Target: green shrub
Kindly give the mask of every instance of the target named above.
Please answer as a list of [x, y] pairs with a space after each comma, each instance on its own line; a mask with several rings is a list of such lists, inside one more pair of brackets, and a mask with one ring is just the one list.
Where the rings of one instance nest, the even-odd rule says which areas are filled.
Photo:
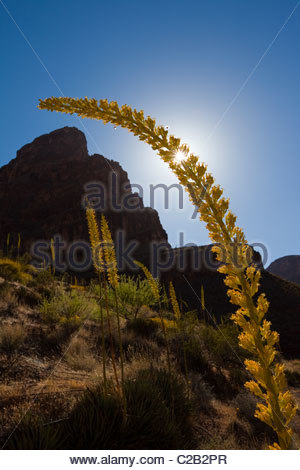
[[50, 299], [43, 299], [41, 306], [41, 314], [42, 318], [46, 323], [55, 324], [63, 324], [72, 328], [78, 327], [88, 315], [94, 315], [97, 305], [86, 298], [85, 295], [74, 290], [67, 292], [62, 289], [60, 289], [54, 297]]
[[[139, 277], [134, 278], [124, 275], [120, 275], [119, 284], [116, 290], [120, 315], [127, 319], [136, 319], [138, 316], [142, 307], [154, 305], [156, 301], [150, 286], [146, 280]], [[112, 288], [109, 288], [108, 293], [108, 302], [110, 308], [115, 309], [116, 307], [115, 294]], [[91, 283], [91, 289], [93, 293], [99, 297], [99, 285], [96, 283]], [[105, 300], [103, 300], [103, 305], [105, 304]]]

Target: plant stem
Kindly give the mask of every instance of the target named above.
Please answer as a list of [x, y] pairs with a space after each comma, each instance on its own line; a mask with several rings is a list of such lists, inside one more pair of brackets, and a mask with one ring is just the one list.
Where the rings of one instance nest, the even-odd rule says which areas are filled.
[[101, 324], [102, 344], [102, 363], [103, 373], [104, 387], [105, 397], [107, 394], [107, 387], [106, 366], [106, 350], [105, 345], [104, 324], [104, 320], [102, 302], [102, 285], [101, 274], [99, 270], [98, 272], [99, 286], [99, 298], [100, 318]]

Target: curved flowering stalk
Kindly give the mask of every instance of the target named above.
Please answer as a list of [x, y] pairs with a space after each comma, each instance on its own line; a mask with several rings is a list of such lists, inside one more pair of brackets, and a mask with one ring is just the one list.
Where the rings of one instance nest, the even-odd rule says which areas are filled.
[[[225, 275], [225, 284], [229, 287], [228, 294], [232, 303], [239, 307], [232, 319], [241, 329], [239, 340], [242, 347], [253, 354], [254, 360], [245, 360], [245, 366], [254, 379], [244, 385], [262, 400], [257, 406], [255, 416], [273, 428], [277, 432], [278, 440], [271, 448], [276, 449], [291, 449], [295, 447], [289, 423], [297, 411], [290, 393], [287, 389], [283, 365], [275, 362], [277, 352], [278, 334], [270, 329], [271, 325], [265, 318], [269, 304], [264, 294], [260, 294], [255, 302], [253, 298], [258, 291], [261, 274], [257, 267], [251, 264], [252, 256], [243, 231], [236, 224], [236, 217], [229, 209], [229, 200], [223, 197], [223, 189], [215, 184], [213, 176], [207, 172], [207, 166], [199, 161], [197, 156], [191, 153], [188, 146], [173, 136], [162, 126], [157, 126], [154, 119], [150, 117], [145, 118], [143, 111], [132, 110], [127, 104], [119, 108], [117, 102], [110, 102], [106, 100], [61, 98], [49, 98], [40, 101], [39, 108], [77, 114], [82, 117], [102, 120], [105, 124], [110, 122], [116, 126], [124, 127], [150, 145], [170, 167], [189, 194], [191, 200], [198, 208], [200, 219], [205, 222], [216, 253], [217, 260], [221, 261], [222, 265], [219, 271]], [[177, 151], [186, 156], [182, 161], [176, 161]]]

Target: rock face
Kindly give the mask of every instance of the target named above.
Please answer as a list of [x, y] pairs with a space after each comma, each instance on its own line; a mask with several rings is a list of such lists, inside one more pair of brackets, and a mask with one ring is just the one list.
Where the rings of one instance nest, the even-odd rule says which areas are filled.
[[[84, 134], [75, 127], [66, 127], [39, 137], [19, 150], [15, 159], [0, 169], [0, 226], [2, 247], [5, 246], [7, 234], [10, 233], [11, 240], [15, 245], [19, 232], [22, 239], [22, 247], [28, 251], [33, 243], [39, 240], [49, 240], [58, 233], [67, 244], [76, 240], [88, 240], [88, 236], [83, 199], [86, 193], [85, 184], [93, 182], [105, 189], [105, 195], [96, 188], [91, 193], [100, 193], [103, 197], [99, 198], [100, 213], [104, 211], [113, 234], [118, 230], [126, 231], [126, 243], [135, 240], [139, 243], [136, 251], [145, 255], [151, 241], [167, 241], [167, 235], [160, 222], [157, 212], [150, 208], [144, 208], [143, 203], [139, 196], [131, 192], [128, 176], [118, 163], [97, 154], [90, 156], [87, 150], [87, 143]], [[131, 209], [137, 207], [136, 211]]]
[[267, 271], [284, 279], [300, 284], [300, 255], [291, 255], [289, 256], [285, 256], [278, 259], [271, 263], [267, 270]]

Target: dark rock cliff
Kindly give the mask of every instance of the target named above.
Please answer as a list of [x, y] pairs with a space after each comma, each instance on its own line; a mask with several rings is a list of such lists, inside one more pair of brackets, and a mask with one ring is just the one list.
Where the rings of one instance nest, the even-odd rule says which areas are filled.
[[300, 255], [291, 255], [289, 256], [285, 256], [273, 261], [267, 269], [271, 273], [287, 280], [300, 284]]
[[29, 250], [31, 245], [38, 240], [49, 240], [58, 233], [67, 244], [76, 240], [88, 240], [88, 236], [83, 199], [86, 193], [85, 184], [93, 182], [105, 189], [105, 194], [97, 189], [88, 190], [89, 194], [98, 193], [104, 196], [95, 201], [100, 203], [100, 212], [104, 212], [113, 233], [122, 229], [126, 235], [126, 243], [136, 239], [138, 246], [136, 252], [146, 255], [150, 241], [167, 241], [167, 235], [162, 226], [157, 212], [150, 208], [144, 208], [141, 198], [131, 192], [129, 179], [127, 174], [118, 163], [97, 154], [90, 156], [87, 150], [87, 143], [84, 134], [75, 127], [65, 127], [39, 137], [19, 150], [15, 159], [0, 169], [0, 214], [1, 240], [3, 248], [8, 233], [10, 233], [12, 242], [17, 239], [17, 233], [21, 235], [23, 248]]

